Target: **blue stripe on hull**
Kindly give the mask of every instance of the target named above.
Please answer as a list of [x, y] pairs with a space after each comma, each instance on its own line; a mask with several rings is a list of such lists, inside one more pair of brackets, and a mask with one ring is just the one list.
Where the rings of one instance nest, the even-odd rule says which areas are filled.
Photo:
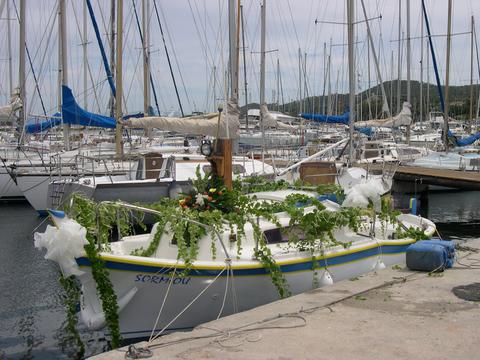
[[[403, 245], [385, 245], [380, 248], [377, 247], [347, 254], [333, 257], [326, 259], [321, 259], [317, 261], [318, 267], [335, 266], [364, 259], [370, 257], [382, 254], [389, 255], [404, 253], [409, 244]], [[161, 272], [164, 276], [170, 274], [174, 270], [170, 267], [153, 266], [112, 261], [105, 261], [106, 267], [112, 270], [134, 271], [144, 273], [157, 273]], [[300, 261], [297, 263], [281, 265], [281, 272], [286, 273], [300, 271], [307, 271], [312, 269], [312, 260]], [[237, 269], [233, 268], [234, 275], [237, 276], [263, 275], [269, 272], [261, 265], [257, 268]], [[197, 268], [190, 270], [189, 276], [217, 276], [222, 269], [202, 269]], [[91, 264], [87, 258], [84, 257], [76, 259], [79, 266], [90, 266]], [[227, 276], [226, 271], [221, 276]]]

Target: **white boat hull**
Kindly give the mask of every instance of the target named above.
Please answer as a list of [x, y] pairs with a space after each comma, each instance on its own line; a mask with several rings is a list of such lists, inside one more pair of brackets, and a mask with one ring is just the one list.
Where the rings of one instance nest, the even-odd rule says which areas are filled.
[[51, 178], [49, 175], [18, 174], [17, 174], [16, 179], [18, 187], [22, 191], [23, 195], [34, 209], [41, 215], [47, 215], [46, 208], [47, 210], [47, 196], [48, 188]]
[[0, 200], [4, 200], [23, 199], [23, 194], [22, 192], [15, 183], [5, 168], [6, 167], [0, 167]]
[[[234, 260], [232, 265], [234, 277], [228, 277], [229, 284], [224, 306], [221, 312], [227, 285], [227, 272], [225, 271], [215, 279], [222, 269], [196, 269], [184, 277], [174, 277], [169, 294], [156, 327], [154, 323], [171, 281], [173, 269], [163, 266], [148, 265], [139, 258], [138, 262], [115, 260], [113, 256], [108, 256], [106, 260], [110, 273], [110, 277], [120, 303], [119, 320], [120, 330], [124, 339], [149, 337], [154, 327], [156, 332], [164, 329], [168, 332], [190, 329], [202, 323], [236, 312], [243, 311], [278, 300], [279, 296], [270, 276], [258, 262], [256, 268], [236, 268]], [[362, 245], [362, 250], [357, 249], [349, 250], [338, 249], [328, 254], [327, 268], [334, 282], [352, 278], [374, 270], [380, 260], [387, 266], [405, 262], [405, 248], [412, 242], [391, 241], [393, 246], [384, 246], [380, 248], [376, 242], [370, 241]], [[322, 285], [321, 279], [325, 271], [325, 259], [318, 260], [320, 267], [315, 278], [320, 282], [315, 284], [312, 268], [311, 258], [306, 257], [302, 260], [290, 261], [281, 267], [289, 284], [288, 288], [293, 295], [308, 291]], [[97, 320], [103, 316], [96, 292], [96, 288], [86, 258], [79, 258], [78, 262], [86, 273], [80, 277], [83, 287], [83, 292], [81, 317], [88, 327], [97, 330], [106, 324]], [[169, 323], [191, 303], [209, 284], [210, 286], [174, 323]], [[237, 308], [235, 306], [232, 288], [232, 280], [234, 284]], [[125, 305], [125, 297], [130, 298]]]

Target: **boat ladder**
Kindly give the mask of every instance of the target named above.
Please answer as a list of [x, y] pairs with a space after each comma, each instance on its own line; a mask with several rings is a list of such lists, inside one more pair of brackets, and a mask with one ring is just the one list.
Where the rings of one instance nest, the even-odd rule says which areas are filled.
[[65, 193], [65, 187], [66, 183], [65, 181], [62, 181], [58, 182], [53, 182], [51, 183], [52, 189], [51, 196], [50, 194], [51, 200], [51, 206], [56, 209], [57, 208], [62, 204], [63, 197]]

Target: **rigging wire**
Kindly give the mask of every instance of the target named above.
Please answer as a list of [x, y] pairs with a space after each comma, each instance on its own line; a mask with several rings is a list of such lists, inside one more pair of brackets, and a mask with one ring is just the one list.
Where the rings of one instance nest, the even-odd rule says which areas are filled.
[[[135, 0], [132, 0], [133, 9], [136, 21], [137, 26], [141, 41], [145, 59], [146, 64], [143, 65], [148, 67], [148, 64], [150, 64], [150, 61], [147, 49], [143, 46], [144, 42], [144, 36], [142, 32], [139, 20], [138, 15], [135, 4]], [[161, 116], [161, 114], [158, 103], [157, 95], [155, 87], [152, 76], [150, 71], [148, 71], [149, 78], [151, 87], [153, 92], [154, 99], [158, 114], [158, 116]], [[183, 109], [182, 111], [182, 117], [183, 115]]]
[[[168, 63], [170, 72], [174, 86], [177, 99], [180, 109], [183, 118], [185, 116], [178, 90], [177, 85], [173, 71], [170, 58], [167, 47], [165, 39], [162, 25], [160, 19], [156, 2], [156, 0], [153, 1], [156, 16], [160, 31]], [[160, 117], [160, 112], [159, 115]]]

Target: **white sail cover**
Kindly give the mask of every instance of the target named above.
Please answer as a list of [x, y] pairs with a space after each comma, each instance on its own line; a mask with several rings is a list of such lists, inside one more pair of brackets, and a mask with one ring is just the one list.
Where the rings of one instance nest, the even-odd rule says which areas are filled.
[[403, 107], [399, 114], [393, 117], [388, 118], [384, 119], [377, 119], [371, 120], [354, 122], [356, 127], [386, 127], [391, 128], [401, 126], [409, 125], [412, 123], [411, 104], [407, 102], [403, 102]]
[[[267, 107], [266, 104], [262, 104], [261, 107], [261, 112], [264, 125], [265, 128], [275, 128], [288, 131], [293, 132], [297, 130], [294, 126], [287, 124], [283, 123], [280, 121], [278, 121], [279, 114], [273, 114], [269, 112]], [[286, 115], [282, 115], [283, 118], [290, 118], [293, 120], [294, 118]]]
[[223, 111], [219, 122], [219, 113], [211, 113], [203, 115], [183, 118], [169, 117], [155, 117], [131, 118], [123, 122], [125, 126], [133, 128], [155, 128], [167, 131], [171, 131], [188, 134], [212, 136], [225, 139], [228, 138], [239, 138], [239, 111], [238, 104], [233, 101], [228, 101], [226, 111]]
[[12, 95], [10, 99], [10, 103], [9, 104], [4, 106], [0, 106], [0, 121], [10, 121], [16, 119], [15, 112], [22, 108], [22, 102], [19, 96], [19, 91], [17, 88], [14, 93]]

